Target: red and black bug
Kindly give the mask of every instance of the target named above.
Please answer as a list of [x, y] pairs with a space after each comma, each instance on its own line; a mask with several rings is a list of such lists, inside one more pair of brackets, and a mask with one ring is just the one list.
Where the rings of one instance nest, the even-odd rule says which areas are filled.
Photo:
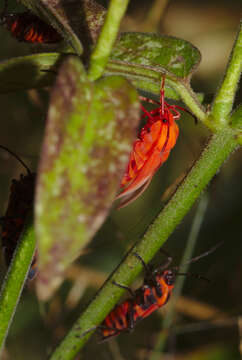
[[[199, 275], [186, 273], [180, 273], [178, 267], [174, 267], [168, 270], [168, 267], [172, 261], [172, 257], [168, 256], [166, 263], [158, 268], [154, 270], [143, 261], [139, 254], [135, 253], [134, 254], [141, 262], [144, 268], [145, 272], [144, 284], [135, 291], [127, 287], [114, 282], [114, 284], [129, 291], [131, 295], [131, 297], [115, 307], [106, 317], [102, 323], [98, 328], [101, 333], [101, 342], [108, 340], [112, 337], [116, 336], [125, 331], [132, 331], [134, 327], [138, 322], [147, 317], [159, 308], [163, 306], [168, 302], [173, 290], [176, 276], [181, 275], [190, 275], [202, 279], [209, 280]], [[194, 262], [216, 250], [220, 243], [208, 251], [190, 260], [188, 263]]]
[[12, 35], [15, 38], [19, 41], [30, 43], [38, 43], [45, 44], [58, 43], [63, 39], [61, 35], [50, 25], [46, 23], [38, 17], [29, 11], [27, 11], [20, 13], [7, 13], [7, 0], [5, 0], [5, 6], [3, 11], [0, 17], [0, 24], [4, 26]]
[[121, 193], [115, 198], [118, 199], [123, 198], [124, 200], [119, 204], [119, 208], [123, 207], [133, 201], [142, 194], [149, 184], [154, 175], [159, 168], [168, 158], [171, 151], [175, 146], [179, 133], [179, 128], [176, 122], [181, 116], [179, 110], [187, 112], [193, 116], [188, 110], [177, 105], [170, 105], [165, 100], [165, 77], [163, 77], [161, 82], [160, 95], [160, 101], [155, 101], [145, 97], [140, 96], [140, 100], [156, 105], [154, 109], [147, 111], [141, 104], [141, 109], [143, 113], [142, 118], [146, 120], [145, 126], [141, 130], [138, 137], [133, 144], [133, 148], [130, 154], [129, 162], [121, 182]]
[[[22, 232], [27, 218], [29, 214], [33, 211], [34, 193], [36, 174], [31, 172], [27, 166], [17, 155], [7, 148], [1, 145], [0, 147], [9, 153], [13, 156], [24, 166], [27, 171], [26, 175], [21, 174], [19, 180], [13, 179], [10, 189], [10, 195], [7, 208], [5, 215], [1, 218], [2, 232], [2, 245], [4, 257], [7, 266], [9, 266], [14, 252], [19, 240], [21, 233]], [[36, 254], [33, 261], [27, 278], [31, 279], [35, 276], [36, 272]]]
[[143, 286], [142, 286], [133, 292], [130, 288], [114, 283], [116, 285], [126, 289], [130, 292], [131, 297], [113, 309], [104, 320], [99, 328], [101, 333], [101, 341], [105, 341], [114, 336], [118, 335], [124, 331], [132, 331], [134, 327], [138, 322], [147, 317], [156, 310], [167, 303], [173, 289], [176, 276], [176, 271], [171, 269], [166, 269], [171, 261], [170, 257], [165, 265], [153, 271], [147, 266], [139, 255], [135, 253], [134, 255], [140, 260], [144, 267], [146, 273]]

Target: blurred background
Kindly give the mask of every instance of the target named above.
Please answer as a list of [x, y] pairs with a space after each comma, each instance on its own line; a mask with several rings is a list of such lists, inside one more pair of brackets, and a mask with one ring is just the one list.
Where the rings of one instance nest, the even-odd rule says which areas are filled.
[[[214, 253], [192, 265], [188, 270], [211, 279], [210, 283], [187, 276], [182, 295], [175, 303], [174, 318], [167, 333], [166, 341], [160, 346], [164, 337], [163, 322], [167, 317], [170, 303], [139, 324], [132, 334], [123, 334], [109, 342], [99, 345], [94, 335], [77, 359], [96, 359], [98, 349], [98, 359], [133, 360], [155, 359], [222, 360], [240, 359], [242, 352], [242, 289], [241, 285], [242, 267], [241, 255], [242, 251], [242, 187], [241, 149], [232, 155], [203, 194], [203, 210], [196, 204], [163, 247], [173, 256], [175, 265], [180, 263], [196, 215], [202, 223], [196, 238], [195, 256], [223, 241], [222, 245]], [[168, 160], [155, 175], [150, 186], [138, 200], [121, 210], [114, 210], [79, 260], [69, 269], [65, 283], [48, 304], [40, 304], [35, 296], [34, 281], [25, 288], [6, 343], [5, 359], [25, 360], [34, 359], [45, 359], [47, 355], [62, 338], [128, 249], [143, 233], [152, 220], [169, 199], [177, 184], [187, 172], [207, 142], [210, 133], [200, 124], [196, 125], [191, 117], [182, 114], [179, 124], [180, 134], [178, 141]], [[195, 0], [132, 0], [127, 14], [122, 24], [122, 31], [155, 32], [184, 38], [198, 47], [202, 54], [202, 61], [192, 80], [193, 90], [205, 93], [205, 104], [210, 103], [223, 76], [239, 24], [242, 8], [240, 0], [227, 1], [217, 0], [200, 2]], [[0, 94], [1, 122], [0, 143], [15, 151], [28, 165], [32, 171], [36, 170], [42, 141], [49, 96], [49, 89]], [[1, 149], [0, 154], [0, 215], [4, 214], [7, 205], [11, 180], [24, 173], [23, 166]], [[0, 28], [0, 60], [45, 50], [17, 42], [4, 29]], [[16, 11], [22, 9], [15, 1], [10, 1], [10, 9]], [[153, 262], [159, 264], [165, 259], [159, 254]], [[3, 279], [6, 270], [2, 260], [0, 270]], [[241, 92], [238, 91], [236, 102], [241, 102]], [[109, 2], [103, 0], [102, 5], [107, 6]], [[140, 286], [142, 278], [134, 286]]]

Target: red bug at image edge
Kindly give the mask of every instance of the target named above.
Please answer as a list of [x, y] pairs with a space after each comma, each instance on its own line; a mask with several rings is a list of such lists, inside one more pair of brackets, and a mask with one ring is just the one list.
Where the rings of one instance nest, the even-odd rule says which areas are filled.
[[21, 13], [7, 13], [8, 0], [5, 0], [5, 5], [3, 10], [0, 16], [0, 24], [8, 30], [12, 35], [15, 38], [19, 41], [35, 44], [51, 44], [60, 42], [63, 38], [53, 27], [45, 22], [37, 16], [29, 11], [25, 11]]
[[[2, 234], [1, 232], [3, 254], [6, 265], [8, 267], [10, 263], [22, 232], [27, 218], [33, 209], [36, 174], [31, 172], [25, 163], [13, 152], [4, 146], [0, 145], [0, 148], [6, 151], [14, 157], [24, 166], [27, 171], [26, 175], [21, 174], [19, 180], [13, 179], [10, 189], [10, 195], [6, 211], [4, 216], [0, 218], [0, 223], [2, 227]], [[36, 262], [36, 253], [31, 266], [28, 275], [29, 280], [33, 279], [36, 274], [37, 269]]]

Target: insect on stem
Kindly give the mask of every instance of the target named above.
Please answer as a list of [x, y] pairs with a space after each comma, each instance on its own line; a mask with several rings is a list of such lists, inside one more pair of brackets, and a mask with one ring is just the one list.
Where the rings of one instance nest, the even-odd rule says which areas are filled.
[[187, 110], [177, 105], [171, 105], [165, 101], [165, 77], [161, 79], [160, 100], [156, 101], [146, 97], [140, 96], [140, 100], [149, 103], [154, 104], [155, 108], [147, 111], [141, 103], [142, 118], [147, 122], [145, 124], [139, 133], [138, 138], [133, 144], [133, 148], [130, 154], [129, 162], [126, 169], [125, 173], [121, 182], [121, 191], [116, 198], [117, 199], [124, 198], [119, 205], [119, 208], [127, 205], [141, 195], [148, 185], [156, 172], [163, 163], [167, 160], [172, 149], [175, 145], [179, 134], [179, 129], [176, 122], [181, 116], [178, 109], [191, 113]]
[[[7, 209], [4, 216], [1, 218], [2, 234], [2, 244], [4, 259], [7, 267], [10, 264], [16, 247], [18, 243], [28, 217], [33, 210], [34, 198], [34, 193], [36, 174], [31, 172], [28, 167], [18, 155], [1, 144], [0, 148], [6, 151], [21, 163], [27, 171], [26, 175], [21, 174], [19, 180], [13, 179], [12, 181]], [[29, 280], [33, 279], [37, 271], [37, 266], [36, 262], [37, 256], [35, 252], [35, 256], [28, 274], [28, 278]]]
[[[115, 283], [115, 285], [125, 289], [131, 294], [131, 297], [115, 307], [106, 317], [100, 326], [97, 327], [101, 335], [101, 342], [108, 340], [111, 338], [116, 336], [125, 331], [132, 331], [138, 322], [152, 314], [155, 311], [166, 304], [170, 298], [174, 287], [176, 276], [190, 276], [202, 280], [209, 281], [207, 278], [197, 274], [178, 272], [179, 268], [178, 267], [168, 268], [173, 258], [169, 255], [165, 264], [158, 267], [155, 271], [151, 271], [149, 267], [138, 253], [133, 253], [141, 262], [145, 270], [144, 284], [134, 291], [126, 286]], [[221, 243], [191, 260], [191, 262], [197, 261], [215, 251]]]

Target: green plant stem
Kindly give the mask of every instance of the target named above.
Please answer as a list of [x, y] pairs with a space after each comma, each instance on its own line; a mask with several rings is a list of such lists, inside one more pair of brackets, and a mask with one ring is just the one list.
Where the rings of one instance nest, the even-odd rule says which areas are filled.
[[203, 107], [199, 101], [196, 95], [188, 83], [174, 82], [172, 82], [173, 87], [180, 96], [182, 100], [189, 108], [193, 113], [201, 122], [206, 123], [206, 118], [207, 116], [205, 111]]
[[[198, 204], [191, 228], [186, 247], [179, 267], [183, 273], [186, 273], [190, 264], [186, 263], [191, 259], [202, 224], [205, 216], [209, 201], [209, 197], [207, 191], [201, 198]], [[186, 277], [180, 276], [182, 277], [177, 277], [172, 297], [170, 301], [168, 310], [162, 322], [163, 326], [163, 330], [158, 338], [155, 346], [150, 360], [156, 360], [160, 359], [161, 354], [167, 341], [169, 334], [168, 330], [172, 325], [175, 314], [175, 305], [182, 292], [182, 291]]]
[[95, 48], [91, 55], [88, 75], [90, 80], [95, 80], [101, 76], [108, 61], [110, 55], [119, 30], [121, 20], [124, 15], [129, 2], [129, 0], [111, 0], [105, 20], [104, 24], [101, 31]]
[[[142, 240], [137, 243], [133, 250], [140, 254], [146, 263], [150, 261], [175, 228], [181, 221], [204, 189], [223, 163], [228, 157], [237, 147], [233, 131], [228, 128], [224, 128], [223, 130], [213, 135], [198, 161], [194, 165], [181, 185], [172, 198], [147, 231]], [[91, 334], [91, 332], [85, 333], [90, 329], [99, 324], [113, 307], [124, 291], [124, 290], [112, 284], [111, 280], [115, 280], [118, 284], [130, 285], [141, 270], [142, 266], [136, 257], [132, 255], [132, 249], [123, 262], [110, 277], [108, 282], [105, 284], [86, 310], [78, 320], [66, 337], [50, 358], [52, 360], [69, 360], [73, 359]]]
[[213, 121], [215, 126], [222, 126], [228, 122], [228, 116], [232, 109], [234, 99], [237, 86], [241, 75], [242, 67], [242, 23], [241, 21], [237, 37], [230, 57], [230, 61], [224, 78], [213, 104], [211, 114], [211, 122]]
[[1, 348], [0, 355], [3, 349], [4, 343], [20, 297], [29, 269], [33, 256], [35, 248], [35, 241], [34, 230], [31, 219], [27, 224], [23, 233], [21, 237], [20, 243], [15, 252], [14, 257], [11, 263], [5, 280], [2, 286], [0, 297], [0, 350]]

